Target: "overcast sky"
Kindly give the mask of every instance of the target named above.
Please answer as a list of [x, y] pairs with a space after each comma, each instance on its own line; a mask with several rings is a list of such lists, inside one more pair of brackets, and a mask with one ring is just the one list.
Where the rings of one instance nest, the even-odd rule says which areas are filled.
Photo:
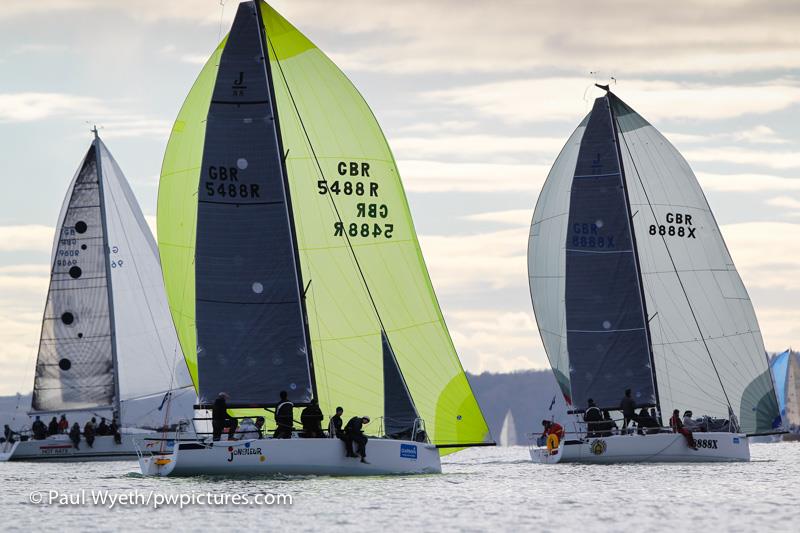
[[[529, 223], [537, 195], [551, 163], [597, 94], [591, 83], [616, 78], [615, 92], [676, 144], [697, 173], [753, 301], [768, 350], [782, 350], [800, 338], [800, 245], [800, 4], [796, 0], [656, 2], [435, 0], [275, 0], [272, 5], [333, 58], [362, 92], [378, 118], [397, 157], [429, 269], [455, 344], [467, 369], [476, 372], [548, 367], [531, 311], [525, 258]], [[231, 23], [237, 2], [228, 0], [221, 15], [219, 0], [57, 0], [53, 2], [3, 0], [0, 12], [0, 184], [0, 394], [30, 391], [48, 278], [50, 251], [55, 223], [68, 183], [91, 141], [87, 121], [102, 125], [101, 135], [126, 174], [145, 213], [153, 222], [160, 165], [171, 124], [199, 69]]]

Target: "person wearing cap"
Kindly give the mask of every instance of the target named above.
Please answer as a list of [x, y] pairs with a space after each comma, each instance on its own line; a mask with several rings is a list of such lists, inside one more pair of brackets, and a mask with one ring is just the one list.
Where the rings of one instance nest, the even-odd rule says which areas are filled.
[[588, 406], [583, 416], [584, 420], [587, 424], [587, 437], [596, 437], [599, 426], [602, 422], [603, 418], [602, 413], [595, 403], [593, 399], [589, 399], [587, 403]]
[[[363, 433], [363, 426], [370, 422], [370, 418], [366, 416], [359, 417], [357, 416], [350, 419], [344, 429], [347, 457], [356, 457], [360, 455], [362, 463], [369, 464], [366, 460], [366, 445], [368, 440], [367, 436]], [[353, 443], [357, 444], [357, 455], [353, 451]]]
[[213, 405], [212, 410], [212, 432], [213, 441], [219, 441], [224, 428], [228, 427], [228, 440], [234, 440], [234, 433], [236, 430], [236, 420], [228, 415], [227, 408], [227, 400], [230, 396], [225, 392], [220, 392]]

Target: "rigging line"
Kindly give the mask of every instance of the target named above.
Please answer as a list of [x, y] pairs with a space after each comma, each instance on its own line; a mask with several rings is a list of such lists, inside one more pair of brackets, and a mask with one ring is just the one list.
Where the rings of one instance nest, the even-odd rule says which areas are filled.
[[[265, 35], [267, 41], [275, 56], [275, 61], [279, 69], [299, 122], [307, 141], [316, 165], [323, 180], [327, 185], [328, 181], [321, 166], [298, 106], [291, 89], [274, 46], [270, 38], [264, 31]], [[383, 322], [361, 266], [347, 232], [342, 232], [350, 251], [377, 319], [389, 345], [392, 357], [399, 371], [399, 365], [390, 342]], [[330, 187], [326, 187], [328, 195], [339, 223], [345, 224], [343, 220], [333, 197]], [[419, 413], [404, 377], [402, 371], [399, 372], [407, 395], [411, 402], [414, 409], [415, 413]], [[269, 61], [268, 56], [264, 61]]]
[[[728, 407], [732, 410], [732, 406], [723, 382], [720, 375], [701, 328], [697, 317], [692, 306], [682, 279], [681, 278], [671, 252], [664, 236], [660, 236], [664, 245], [689, 308], [692, 317], [698, 330], [699, 334], [721, 387]], [[621, 137], [631, 160], [635, 172], [642, 188], [645, 198], [647, 201], [654, 219], [658, 219], [651, 203], [646, 189], [624, 134], [619, 137]], [[613, 117], [620, 131], [622, 130], [617, 117]]]

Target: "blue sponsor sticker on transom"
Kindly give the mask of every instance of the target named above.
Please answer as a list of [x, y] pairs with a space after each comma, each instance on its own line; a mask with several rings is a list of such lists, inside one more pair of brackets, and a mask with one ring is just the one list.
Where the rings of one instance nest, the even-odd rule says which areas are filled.
[[739, 444], [740, 443], [740, 439], [738, 437], [734, 437], [733, 439], [733, 443], [735, 444]]
[[401, 444], [400, 450], [400, 454], [401, 458], [413, 459], [416, 460], [418, 456], [417, 449], [417, 445], [407, 444]]

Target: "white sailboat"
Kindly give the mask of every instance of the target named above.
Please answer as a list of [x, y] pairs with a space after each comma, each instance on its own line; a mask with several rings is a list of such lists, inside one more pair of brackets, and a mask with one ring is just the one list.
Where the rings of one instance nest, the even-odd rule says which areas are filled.
[[[779, 412], [755, 313], [707, 201], [691, 169], [674, 147], [651, 125], [605, 87], [606, 94], [596, 99], [589, 115], [579, 125], [556, 160], [539, 196], [531, 227], [528, 258], [531, 295], [539, 330], [556, 378], [575, 419], [561, 421], [568, 434], [555, 453], [561, 462], [747, 461], [750, 456], [747, 436], [772, 432]], [[631, 389], [637, 408], [657, 409], [657, 419], [668, 420], [674, 409], [702, 414], [705, 431], [695, 431], [696, 450], [689, 447], [689, 439], [668, 429], [652, 434], [621, 434], [605, 423], [588, 428], [582, 416], [591, 398], [600, 410], [618, 411], [625, 389]], [[553, 462], [553, 453], [536, 446], [530, 451], [534, 461]]]
[[336, 438], [268, 438], [212, 441], [211, 437], [182, 443], [170, 453], [143, 453], [139, 463], [145, 475], [248, 474], [311, 474], [356, 475], [440, 473], [440, 454], [464, 447], [491, 444], [488, 428], [455, 352], [428, 276], [395, 162], [374, 115], [354, 86], [323, 52], [263, 1], [241, 2], [230, 32], [203, 69], [175, 123], [164, 160], [159, 193], [158, 234], [169, 303], [204, 413], [221, 391], [231, 395], [227, 405], [232, 416], [265, 416], [273, 429], [270, 411], [280, 402], [279, 393], [284, 390], [295, 407], [306, 407], [315, 399], [325, 415], [342, 405], [346, 418], [369, 415], [367, 463], [346, 456], [343, 442]]
[[121, 439], [111, 435], [97, 435], [91, 447], [82, 435], [77, 447], [64, 432], [38, 439], [26, 435], [0, 446], [0, 460], [51, 461], [136, 459], [134, 438], [159, 437], [155, 429], [176, 421], [176, 412], [170, 420], [160, 408], [166, 393], [173, 397], [177, 406], [179, 396], [195, 397], [166, 302], [156, 244], [126, 179], [95, 129], [95, 138], [70, 185], [58, 220], [52, 255], [52, 267], [40, 338], [30, 416], [42, 418], [64, 414], [82, 430], [91, 417], [117, 421]]
[[499, 438], [499, 445], [504, 447], [515, 446], [518, 444], [517, 439], [517, 432], [513, 415], [510, 408], [505, 415]]

